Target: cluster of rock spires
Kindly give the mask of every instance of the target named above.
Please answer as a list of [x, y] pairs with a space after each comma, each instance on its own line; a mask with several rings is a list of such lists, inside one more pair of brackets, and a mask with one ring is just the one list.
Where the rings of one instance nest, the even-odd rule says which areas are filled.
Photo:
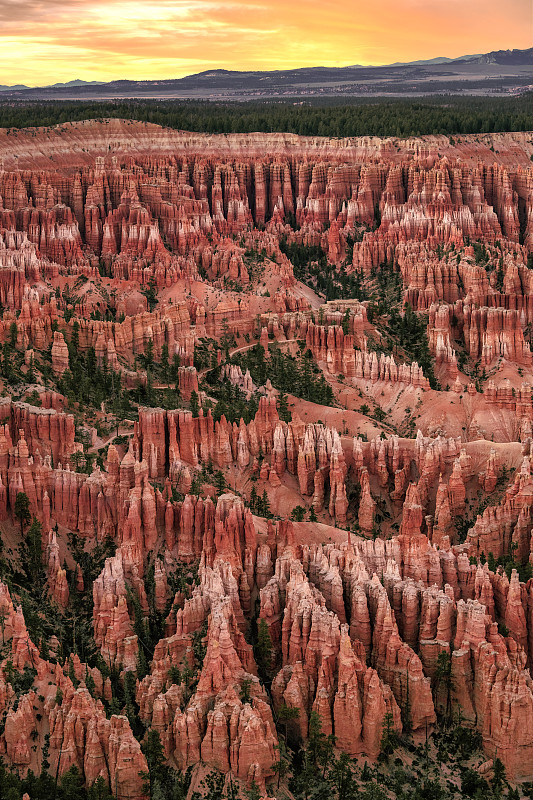
[[[530, 554], [532, 524], [528, 502], [533, 485], [528, 454], [502, 502], [479, 517], [463, 545], [450, 545], [456, 537], [453, 521], [464, 509], [467, 484], [478, 480], [487, 492], [494, 491], [499, 471], [496, 451], [450, 439], [341, 439], [335, 430], [294, 420], [287, 425], [278, 420], [274, 402], [263, 398], [254, 424], [234, 429], [209, 417], [193, 420], [189, 412], [142, 411], [132, 446], [121, 460], [111, 444], [105, 471], [86, 476], [52, 467], [37, 456], [47, 443], [31, 438], [31, 454], [22, 427], [16, 445], [10, 444], [9, 429], [25, 411], [30, 430], [41, 410], [10, 404], [4, 435], [4, 517], [20, 485], [26, 491], [47, 532], [56, 522], [97, 541], [111, 535], [120, 547], [94, 583], [94, 637], [106, 665], [135, 671], [139, 648], [126, 586], [133, 587], [146, 611], [145, 568], [150, 551], [160, 550], [155, 565], [155, 598], [162, 611], [170, 600], [167, 577], [174, 563], [200, 560], [199, 583], [189, 598], [176, 595], [166, 623], [166, 637], [157, 644], [149, 673], [137, 686], [137, 699], [145, 721], [159, 731], [168, 758], [182, 769], [201, 759], [261, 786], [272, 774], [277, 739], [270, 706], [258, 679], [253, 653], [243, 636], [254, 595], [260, 600], [260, 617], [266, 621], [280, 668], [273, 680], [274, 711], [284, 704], [298, 709], [297, 732], [305, 738], [310, 710], [318, 710], [325, 730], [335, 733], [345, 751], [374, 758], [379, 754], [383, 716], [391, 712], [399, 730], [406, 713], [414, 730], [435, 722], [435, 705], [445, 701], [431, 694], [438, 652], [451, 652], [455, 691], [451, 701], [482, 734], [487, 752], [500, 754], [512, 776], [526, 778], [531, 772], [533, 737], [527, 738], [525, 721], [533, 703], [533, 688], [526, 668], [532, 658], [533, 586], [469, 561], [469, 556], [491, 551], [497, 558], [505, 549], [505, 530], [521, 553]], [[256, 519], [233, 494], [222, 495], [216, 503], [189, 495], [182, 501], [171, 500], [170, 484], [179, 468], [191, 471], [203, 444], [209, 449], [203, 455], [222, 467], [229, 460], [244, 469], [243, 440], [262, 447], [271, 470], [283, 478], [286, 470], [296, 472], [303, 497], [313, 494], [313, 506], [318, 508], [328, 477], [336, 503], [344, 496], [346, 475], [361, 482], [360, 531], [372, 532], [376, 495], [388, 487], [392, 504], [403, 507], [400, 534], [385, 542], [345, 533], [338, 545], [308, 545], [298, 524], [281, 522], [258, 534]], [[84, 686], [85, 665], [76, 668], [82, 682], [75, 691], [66, 668], [45, 662], [28, 636], [20, 609], [16, 611], [4, 586], [6, 613], [4, 637], [11, 640], [14, 666], [35, 665], [39, 681], [53, 679], [41, 711], [31, 698], [18, 706], [0, 742], [12, 764], [23, 767], [33, 762], [21, 741], [26, 730], [39, 729], [35, 715], [45, 713], [62, 734], [51, 737], [51, 755], [61, 745], [60, 773], [76, 763], [87, 777], [110, 776], [97, 760], [109, 763], [108, 749], [120, 729], [122, 744], [140, 770], [143, 757], [124, 717], [113, 717], [102, 727], [97, 720], [106, 716]], [[171, 665], [186, 663], [193, 636], [208, 619], [207, 648], [196, 693], [188, 700], [168, 676]], [[60, 608], [68, 604], [68, 585], [54, 532], [47, 539], [48, 590]], [[68, 730], [79, 716], [88, 727], [84, 754], [69, 755]], [[117, 797], [128, 797], [130, 772], [117, 768]], [[246, 678], [253, 682], [251, 703], [239, 701], [239, 687]], [[112, 689], [95, 668], [90, 672], [102, 698]], [[161, 478], [168, 471], [163, 491], [153, 488], [148, 477]], [[508, 638], [499, 635], [495, 619], [506, 620]], [[485, 475], [476, 476], [479, 459], [487, 461]], [[56, 686], [64, 693], [59, 710], [55, 701]], [[8, 684], [0, 694], [9, 706]]]
[[[533, 561], [532, 292], [528, 255], [533, 249], [533, 180], [529, 141], [517, 133], [497, 155], [467, 137], [460, 150], [439, 138], [401, 143], [368, 139], [338, 142], [272, 137], [272, 155], [265, 156], [265, 139], [167, 134], [151, 145], [146, 133], [112, 124], [105, 136], [97, 122], [80, 126], [88, 150], [76, 154], [68, 141], [51, 134], [33, 158], [0, 136], [0, 343], [24, 352], [24, 374], [46, 362], [52, 385], [68, 374], [74, 337], [81, 352], [93, 351], [97, 367], [119, 373], [126, 389], [149, 382], [141, 358], [175, 359], [180, 400], [175, 409], [141, 407], [125, 443], [110, 436], [100, 466], [81, 473], [80, 414], [60, 392], [35, 384], [26, 402], [6, 394], [0, 401], [0, 523], [11, 536], [17, 528], [16, 498], [22, 491], [41, 526], [47, 596], [58, 614], [68, 613], [72, 592], [92, 594], [92, 632], [102, 669], [62, 653], [61, 641], [32, 641], [16, 592], [0, 581], [3, 659], [0, 663], [0, 756], [18, 772], [39, 771], [47, 732], [50, 771], [60, 777], [75, 764], [88, 787], [101, 775], [117, 800], [144, 800], [145, 757], [108, 674], [135, 674], [134, 695], [143, 725], [158, 732], [168, 764], [182, 771], [202, 762], [268, 794], [279, 756], [276, 717], [283, 706], [298, 710], [290, 725], [292, 740], [306, 740], [313, 710], [338, 747], [354, 758], [378, 758], [385, 717], [397, 731], [426, 732], [449, 707], [481, 735], [487, 756], [501, 758], [512, 781], [533, 779], [533, 579], [520, 582], [518, 570]], [[402, 301], [427, 317], [428, 343], [441, 389], [431, 389], [427, 370], [378, 335], [373, 303], [353, 300], [325, 303], [297, 279], [285, 245], [321, 247], [333, 273], [340, 268], [372, 283], [385, 263], [402, 278]], [[236, 352], [262, 344], [267, 361], [274, 348], [296, 353], [300, 342], [340, 397], [342, 391], [407, 416], [421, 406], [419, 429], [408, 439], [389, 425], [365, 428], [361, 402], [332, 410], [293, 398], [289, 416], [280, 414], [279, 394], [269, 381], [259, 387], [245, 368], [222, 360], [228, 337], [235, 337]], [[231, 422], [213, 412], [202, 376], [213, 365], [259, 407], [253, 419]], [[91, 584], [68, 548], [67, 531], [77, 534], [87, 551], [111, 541], [117, 548]], [[265, 625], [271, 640], [271, 693], [265, 690], [249, 635], [251, 621]], [[165, 622], [143, 678], [136, 676], [144, 650], [136, 614], [147, 619], [154, 607]], [[36, 671], [31, 690], [18, 699], [8, 675], [26, 667]], [[276, 508], [276, 521], [251, 506], [251, 485]], [[235, 491], [215, 491], [205, 468], [221, 471]], [[449, 690], [439, 681], [437, 665], [442, 652], [451, 658]], [[197, 356], [210, 340], [224, 344], [202, 368]], [[438, 415], [453, 417], [459, 407], [466, 425], [439, 424]], [[175, 670], [196, 674], [191, 686], [174, 680]], [[310, 522], [287, 519], [300, 503]], [[192, 393], [206, 404], [192, 415]], [[95, 451], [103, 441], [88, 423]], [[495, 563], [512, 555], [513, 569]], [[180, 569], [190, 579], [176, 589]], [[256, 291], [262, 268], [265, 291]]]
[[[469, 562], [468, 547], [453, 548], [442, 539], [440, 550], [421, 532], [423, 509], [416, 484], [407, 489], [401, 534], [386, 542], [347, 535], [339, 545], [307, 545], [297, 524], [281, 522], [259, 535], [252, 515], [233, 495], [222, 495], [216, 504], [187, 496], [183, 503], [163, 505], [163, 525], [151, 527], [159, 516], [138, 470], [135, 485], [128, 491], [118, 535], [119, 548], [94, 584], [94, 636], [106, 665], [135, 670], [139, 648], [125, 586], [134, 586], [142, 603], [147, 604], [142, 565], [158, 538], [165, 537], [155, 573], [158, 608], [165, 609], [170, 595], [165, 572], [175, 559], [192, 561], [200, 552], [199, 583], [187, 600], [177, 594], [166, 622], [166, 636], [157, 643], [150, 671], [135, 690], [143, 721], [158, 730], [167, 757], [181, 769], [201, 760], [261, 786], [272, 774], [277, 738], [270, 705], [258, 679], [252, 650], [242, 635], [255, 593], [259, 594], [261, 619], [265, 619], [280, 667], [272, 682], [274, 711], [284, 705], [297, 708], [296, 731], [305, 739], [311, 709], [319, 712], [325, 730], [337, 735], [340, 747], [353, 756], [377, 757], [380, 749], [383, 717], [390, 712], [399, 730], [403, 711], [415, 731], [435, 722], [435, 712], [447, 699], [431, 692], [439, 652], [451, 652], [453, 684], [451, 703], [481, 732], [487, 753], [500, 755], [513, 778], [526, 778], [532, 773], [533, 737], [528, 734], [528, 719], [533, 709], [533, 688], [529, 674], [533, 588], [503, 574]], [[87, 667], [74, 660], [77, 689], [68, 675], [70, 665], [46, 662], [28, 636], [21, 610], [14, 608], [6, 586], [2, 585], [3, 638], [11, 647], [9, 658], [18, 670], [28, 665], [37, 670], [36, 689], [23, 698], [16, 712], [8, 712], [0, 747], [12, 764], [23, 769], [38, 762], [42, 736], [35, 755], [26, 747], [29, 732], [40, 729], [37, 714], [50, 719], [50, 756], [61, 773], [75, 763], [90, 782], [101, 773], [120, 798], [141, 797], [143, 793], [132, 794], [132, 774], [146, 765], [125, 717], [113, 716], [107, 721], [98, 697], [110, 699], [111, 685], [95, 667], [90, 671], [94, 692], [86, 690]], [[170, 682], [170, 666], [188, 662], [193, 636], [207, 619], [206, 650], [196, 691], [187, 701], [183, 687]], [[49, 544], [49, 588], [59, 606], [65, 603], [53, 534]], [[238, 698], [243, 680], [251, 681], [251, 701], [244, 703]], [[10, 685], [0, 681], [3, 708], [10, 708]], [[81, 724], [86, 732], [82, 752], [73, 737]], [[499, 634], [495, 618], [505, 619], [508, 637]], [[523, 466], [518, 492], [525, 490], [526, 470]]]

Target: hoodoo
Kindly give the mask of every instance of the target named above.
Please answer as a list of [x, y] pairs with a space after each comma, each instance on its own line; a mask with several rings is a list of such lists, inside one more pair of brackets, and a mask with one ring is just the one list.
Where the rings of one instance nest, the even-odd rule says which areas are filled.
[[124, 120], [93, 120], [47, 129], [0, 130], [0, 536], [0, 794], [37, 800], [75, 785], [90, 798], [310, 797], [311, 785], [335, 798], [407, 797], [405, 786], [418, 782], [431, 797], [522, 795], [533, 786], [533, 425], [531, 334], [533, 322], [533, 146], [531, 134], [332, 139], [284, 134], [205, 135]]

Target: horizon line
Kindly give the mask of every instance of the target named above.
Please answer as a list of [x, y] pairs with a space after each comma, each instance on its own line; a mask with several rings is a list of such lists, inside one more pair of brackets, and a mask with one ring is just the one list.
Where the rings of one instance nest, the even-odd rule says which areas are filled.
[[367, 68], [375, 68], [406, 65], [420, 63], [426, 63], [441, 59], [446, 59], [452, 62], [468, 58], [474, 58], [494, 52], [510, 52], [517, 51], [522, 52], [533, 48], [502, 48], [498, 50], [492, 50], [485, 53], [467, 54], [455, 57], [437, 56], [430, 58], [416, 58], [409, 61], [396, 61], [385, 63], [349, 63], [332, 66], [318, 63], [297, 67], [289, 67], [270, 69], [250, 68], [232, 69], [224, 67], [214, 67], [173, 77], [137, 78], [113, 77], [106, 80], [90, 80], [79, 78], [75, 78], [68, 80], [59, 80], [54, 83], [32, 85], [24, 83], [2, 84], [11, 88], [19, 86], [29, 89], [39, 89], [52, 88], [61, 84], [66, 85], [78, 81], [88, 84], [104, 85], [111, 82], [126, 81], [138, 83], [143, 82], [153, 82], [179, 80], [210, 72], [247, 73], [273, 73], [294, 72], [307, 69], [332, 69]]

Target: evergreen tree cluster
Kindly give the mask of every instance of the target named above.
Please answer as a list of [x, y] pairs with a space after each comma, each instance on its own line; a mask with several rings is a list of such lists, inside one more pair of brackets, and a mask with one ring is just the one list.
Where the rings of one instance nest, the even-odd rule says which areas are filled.
[[92, 346], [84, 353], [79, 346], [79, 325], [76, 320], [73, 325], [71, 338], [67, 343], [69, 354], [69, 368], [58, 383], [58, 389], [69, 399], [69, 403], [73, 404], [77, 402], [99, 408], [102, 402], [121, 395], [121, 381], [120, 374], [108, 368], [106, 360], [102, 367], [98, 367], [95, 350]]
[[301, 349], [296, 357], [282, 351], [274, 341], [269, 348], [269, 359], [265, 358], [265, 349], [259, 344], [243, 352], [233, 356], [232, 362], [240, 365], [243, 372], [248, 369], [255, 384], [262, 387], [269, 378], [274, 387], [283, 393], [287, 393], [318, 404], [330, 406], [334, 405], [334, 396], [331, 387], [326, 381], [323, 375], [314, 362], [310, 351]]
[[236, 385], [231, 383], [227, 377], [220, 380], [221, 371], [218, 367], [206, 374], [209, 397], [216, 399], [216, 404], [212, 412], [214, 418], [216, 422], [224, 415], [228, 422], [238, 424], [241, 417], [247, 425], [254, 418], [259, 406], [259, 398], [254, 393], [249, 397]]
[[59, 101], [6, 100], [0, 103], [0, 127], [11, 129], [10, 134], [16, 136], [17, 129], [39, 126], [55, 126], [78, 120], [114, 118], [140, 120], [176, 129], [212, 133], [286, 132], [312, 136], [347, 137], [368, 135], [405, 137], [423, 135], [454, 135], [533, 130], [533, 92], [527, 92], [518, 97], [453, 97], [449, 95], [436, 95], [419, 98], [349, 97], [317, 97], [295, 104], [293, 99], [240, 102], [228, 102], [138, 99], [89, 101]]
[[[295, 277], [324, 297], [326, 301], [342, 299], [354, 299], [365, 300], [366, 296], [360, 273], [356, 272], [348, 273], [344, 265], [338, 268], [334, 268], [328, 264], [326, 253], [320, 245], [308, 245], [296, 242], [288, 243], [284, 236], [280, 241], [280, 248], [293, 264]], [[351, 263], [354, 242], [360, 240], [359, 236], [348, 238], [346, 263]]]
[[403, 315], [393, 308], [390, 313], [388, 324], [388, 329], [394, 339], [412, 361], [416, 361], [423, 370], [424, 374], [429, 380], [431, 388], [438, 389], [438, 384], [434, 374], [432, 357], [429, 348], [427, 333], [427, 317], [415, 313], [410, 305], [408, 304]]
[[266, 490], [263, 491], [262, 495], [258, 495], [255, 485], [253, 485], [250, 493], [249, 506], [252, 512], [260, 516], [271, 519], [272, 515]]

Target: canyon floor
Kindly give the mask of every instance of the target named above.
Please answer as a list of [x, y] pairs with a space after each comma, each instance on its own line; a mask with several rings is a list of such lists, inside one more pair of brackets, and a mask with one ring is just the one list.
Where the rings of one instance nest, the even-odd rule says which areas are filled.
[[287, 134], [201, 135], [128, 120], [100, 120], [0, 132], [0, 796], [9, 800], [168, 800], [271, 797], [385, 800], [394, 798], [529, 797], [533, 786], [533, 433], [533, 132], [391, 139], [328, 139]]

